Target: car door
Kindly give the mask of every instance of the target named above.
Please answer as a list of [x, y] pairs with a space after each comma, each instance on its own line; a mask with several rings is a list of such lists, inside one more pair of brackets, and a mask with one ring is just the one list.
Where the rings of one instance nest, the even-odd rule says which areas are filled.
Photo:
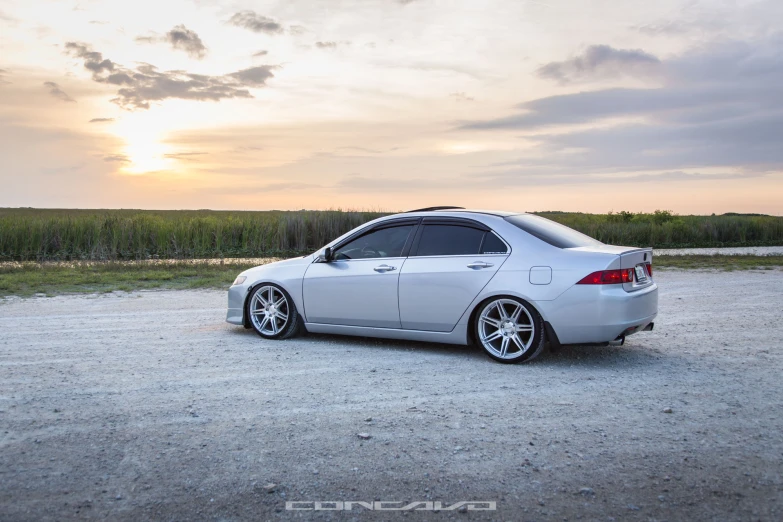
[[425, 218], [418, 230], [409, 256], [400, 274], [399, 289], [399, 299], [401, 326], [405, 329], [447, 332], [453, 329], [470, 304], [495, 274], [510, 253], [510, 249], [504, 241], [487, 227], [477, 222], [461, 219]]
[[401, 328], [398, 301], [398, 280], [405, 258], [404, 252], [410, 247], [418, 219], [378, 224], [378, 226], [333, 246], [333, 259], [329, 262], [315, 262], [306, 271], [303, 282], [303, 296], [306, 319], [310, 323], [388, 328]]

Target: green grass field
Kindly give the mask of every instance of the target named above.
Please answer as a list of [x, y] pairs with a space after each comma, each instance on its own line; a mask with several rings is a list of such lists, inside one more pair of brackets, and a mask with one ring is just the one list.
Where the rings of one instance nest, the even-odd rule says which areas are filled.
[[237, 275], [245, 269], [262, 264], [263, 259], [252, 262], [236, 263], [213, 263], [205, 261], [190, 262], [180, 261], [170, 263], [158, 262], [85, 262], [63, 263], [7, 263], [0, 265], [0, 297], [11, 296], [29, 297], [38, 294], [49, 296], [70, 293], [102, 293], [116, 291], [126, 291], [160, 289], [228, 288]]
[[747, 214], [729, 214], [705, 216], [693, 215], [676, 215], [668, 211], [656, 211], [652, 214], [623, 212], [604, 214], [567, 213], [557, 212], [542, 212], [537, 214], [575, 229], [608, 244], [643, 247], [666, 248], [735, 247], [748, 246], [776, 246], [783, 245], [783, 217]]
[[[29, 262], [0, 264], [0, 297], [13, 296], [27, 297], [39, 294], [50, 296], [71, 293], [93, 293], [158, 289], [227, 289], [236, 276], [245, 269], [275, 260], [271, 258], [236, 262], [226, 261], [222, 263], [213, 260], [141, 262], [67, 262], [39, 263]], [[735, 270], [762, 269], [770, 270], [783, 268], [783, 256], [656, 256], [654, 270], [679, 269], [702, 269]]]
[[[312, 251], [351, 229], [384, 214], [377, 212], [314, 211], [271, 211], [255, 212], [219, 211], [67, 210], [47, 209], [0, 209], [0, 261], [104, 260], [181, 259], [208, 258], [243, 258], [293, 255]], [[658, 248], [783, 245], [783, 217], [755, 215], [679, 216], [663, 210], [650, 214], [635, 214], [627, 212], [599, 214], [544, 212], [538, 214], [581, 231], [606, 243], [630, 246], [650, 246]]]
[[230, 212], [203, 210], [195, 211], [90, 210], [16, 209], [0, 209], [0, 261], [191, 259], [196, 258], [247, 258], [294, 255], [313, 250], [355, 227], [383, 215], [375, 212], [303, 211]]
[[770, 270], [783, 268], [783, 256], [777, 255], [762, 256], [744, 255], [698, 255], [664, 256], [654, 256], [655, 269], [710, 269], [726, 271], [759, 269], [760, 270]]

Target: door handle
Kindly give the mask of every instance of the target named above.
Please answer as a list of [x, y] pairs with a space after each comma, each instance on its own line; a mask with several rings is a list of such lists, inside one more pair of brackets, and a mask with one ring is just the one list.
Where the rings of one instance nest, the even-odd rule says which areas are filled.
[[488, 268], [494, 266], [492, 263], [489, 263], [481, 261], [475, 261], [475, 262], [468, 264], [467, 267], [473, 269], [479, 269]]
[[396, 270], [396, 268], [397, 267], [384, 264], [374, 268], [374, 271], [381, 273], [392, 271]]

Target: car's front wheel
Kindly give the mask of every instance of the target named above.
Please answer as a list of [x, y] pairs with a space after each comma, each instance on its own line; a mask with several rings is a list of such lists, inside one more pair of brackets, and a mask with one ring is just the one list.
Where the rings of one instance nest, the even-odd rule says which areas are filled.
[[247, 312], [253, 329], [261, 336], [268, 339], [284, 339], [292, 337], [298, 333], [301, 321], [291, 297], [284, 289], [272, 284], [263, 284], [254, 289], [247, 302]]
[[474, 332], [479, 343], [488, 355], [498, 361], [505, 363], [513, 363], [530, 361], [542, 351], [544, 346], [543, 321], [538, 313], [529, 305], [520, 300], [510, 297], [490, 298], [479, 306], [479, 310], [475, 317]]

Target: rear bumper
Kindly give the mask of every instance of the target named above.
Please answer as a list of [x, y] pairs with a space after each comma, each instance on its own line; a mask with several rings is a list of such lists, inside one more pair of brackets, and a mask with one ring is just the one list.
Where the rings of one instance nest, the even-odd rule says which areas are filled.
[[536, 303], [545, 320], [549, 321], [561, 344], [600, 343], [612, 341], [623, 335], [630, 335], [644, 329], [656, 318], [658, 309], [658, 286], [654, 284], [646, 288], [633, 292], [627, 292], [619, 285], [575, 285], [552, 301], [540, 301]]

